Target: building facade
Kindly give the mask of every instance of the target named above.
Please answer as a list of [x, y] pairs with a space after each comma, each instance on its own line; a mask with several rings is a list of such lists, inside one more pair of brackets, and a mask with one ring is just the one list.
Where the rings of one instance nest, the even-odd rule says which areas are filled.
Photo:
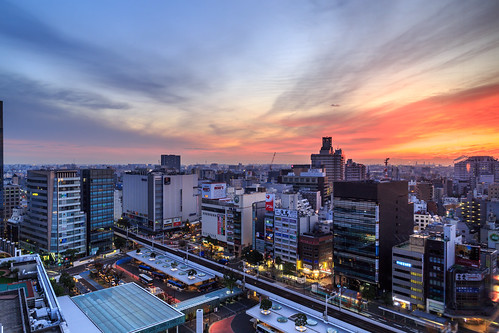
[[253, 244], [253, 207], [255, 202], [265, 202], [265, 192], [258, 192], [246, 194], [242, 191], [238, 192], [236, 191], [227, 198], [219, 199], [211, 199], [203, 198], [201, 207], [202, 233], [204, 237], [210, 237], [221, 242], [225, 250], [234, 255], [239, 256], [243, 248]]
[[181, 156], [179, 155], [161, 155], [161, 166], [171, 170], [175, 170], [179, 173], [181, 166]]
[[20, 245], [28, 251], [51, 253], [58, 255], [68, 250], [73, 249], [82, 254], [86, 253], [86, 218], [81, 205], [81, 191], [80, 178], [75, 170], [29, 170], [27, 176], [28, 211], [21, 226]]
[[346, 164], [345, 167], [345, 180], [348, 181], [360, 181], [365, 180], [367, 179], [366, 174], [366, 166], [363, 164], [358, 163], [354, 162], [353, 161], [352, 159], [348, 159]]
[[147, 173], [127, 173], [123, 175], [123, 215], [130, 219], [133, 223], [138, 225], [143, 231], [151, 233], [157, 233], [182, 227], [187, 221], [191, 222], [199, 219], [199, 207], [198, 180], [197, 175], [193, 174], [189, 175], [171, 175], [161, 172], [154, 171]]
[[322, 137], [322, 146], [318, 154], [311, 154], [311, 168], [322, 169], [325, 171], [330, 186], [331, 188], [335, 181], [340, 181], [345, 179], [345, 156], [341, 149], [334, 150], [332, 144], [332, 137]]
[[87, 231], [87, 255], [94, 255], [107, 252], [113, 249], [114, 203], [114, 170], [109, 169], [85, 169], [81, 170], [82, 197], [82, 204], [83, 210], [86, 214], [87, 223], [86, 227]]
[[351, 289], [357, 289], [364, 284], [369, 284], [385, 290], [391, 290], [392, 264], [392, 249], [395, 245], [408, 240], [413, 231], [413, 210], [412, 205], [408, 203], [408, 189], [406, 181], [398, 181], [394, 182], [334, 182], [333, 205], [333, 230], [334, 240], [333, 245], [334, 275], [342, 277], [342, 281], [347, 282]]

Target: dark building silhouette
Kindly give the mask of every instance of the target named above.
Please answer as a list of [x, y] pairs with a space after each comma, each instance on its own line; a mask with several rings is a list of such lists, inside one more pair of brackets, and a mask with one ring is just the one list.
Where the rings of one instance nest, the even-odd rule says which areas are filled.
[[392, 246], [408, 240], [413, 231], [413, 207], [408, 202], [408, 185], [407, 181], [382, 182], [335, 182], [333, 196], [333, 232], [334, 236], [333, 247], [334, 273], [338, 282], [340, 277], [351, 289], [357, 289], [364, 284], [370, 284], [385, 290], [391, 290], [392, 261], [391, 263]]
[[4, 226], [5, 220], [3, 219], [4, 215], [4, 191], [3, 187], [4, 181], [4, 165], [3, 142], [3, 101], [0, 100], [0, 216], [2, 219], [1, 223], [2, 221], [0, 236], [3, 236]]
[[114, 173], [113, 169], [108, 168], [106, 169], [85, 169], [81, 170], [81, 175], [82, 209], [86, 214], [86, 224], [87, 254], [92, 255], [103, 253], [112, 250], [114, 215]]
[[179, 155], [161, 155], [161, 166], [170, 169], [178, 171], [176, 172], [180, 171], [181, 163], [181, 156]]

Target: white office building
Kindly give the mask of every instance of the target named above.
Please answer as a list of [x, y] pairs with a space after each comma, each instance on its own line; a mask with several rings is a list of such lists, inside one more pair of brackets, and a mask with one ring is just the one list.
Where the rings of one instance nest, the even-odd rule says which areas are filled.
[[198, 178], [196, 174], [182, 175], [171, 175], [156, 171], [147, 173], [128, 173], [123, 176], [123, 215], [129, 218], [132, 222], [137, 224], [143, 230], [154, 233], [181, 227], [188, 221], [191, 222], [199, 219], [199, 207]]

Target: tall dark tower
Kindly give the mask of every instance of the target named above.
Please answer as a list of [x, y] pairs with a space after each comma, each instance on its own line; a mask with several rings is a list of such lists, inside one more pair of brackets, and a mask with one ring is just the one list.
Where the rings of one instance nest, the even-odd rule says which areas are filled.
[[[1, 222], [2, 222], [0, 226], [3, 227], [5, 222], [4, 220], [3, 222], [4, 210], [4, 165], [3, 142], [3, 101], [0, 100], [0, 218]], [[4, 236], [3, 235], [4, 228], [1, 228], [0, 236]]]

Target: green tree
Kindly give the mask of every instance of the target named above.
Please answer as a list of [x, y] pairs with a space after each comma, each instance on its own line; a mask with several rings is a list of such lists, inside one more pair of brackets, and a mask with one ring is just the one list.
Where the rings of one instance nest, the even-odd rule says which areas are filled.
[[151, 258], [156, 258], [156, 256], [157, 256], [155, 252], [152, 252], [150, 255]]
[[197, 271], [195, 269], [191, 269], [187, 272], [188, 276], [193, 276], [197, 274]]
[[116, 249], [120, 249], [124, 248], [126, 244], [126, 240], [120, 237], [116, 237], [115, 235], [114, 240], [114, 245]]
[[243, 258], [249, 263], [253, 265], [257, 265], [263, 261], [263, 255], [259, 252], [256, 250], [249, 250], [251, 251], [247, 252]]
[[232, 292], [235, 286], [237, 281], [237, 277], [235, 275], [232, 271], [228, 271], [228, 272], [224, 274], [223, 279], [224, 277], [224, 285]]
[[283, 262], [281, 258], [282, 257], [277, 256], [275, 259], [275, 264], [278, 266], [282, 264]]
[[283, 274], [288, 275], [294, 275], [296, 272], [296, 265], [289, 262], [284, 262], [283, 267]]
[[260, 304], [260, 309], [265, 310], [263, 311], [268, 310], [272, 307], [272, 301], [270, 299], [266, 298], [267, 299], [262, 299], [261, 303]]
[[65, 272], [63, 272], [60, 277], [59, 279], [59, 283], [69, 290], [71, 290], [75, 287], [75, 283], [74, 278], [67, 273]]
[[74, 249], [68, 249], [62, 253], [63, 256], [68, 258], [70, 262], [74, 261], [75, 258], [78, 253], [78, 250]]
[[364, 285], [364, 286], [361, 291], [362, 297], [368, 300], [373, 300], [376, 296], [376, 288], [372, 285]]
[[55, 279], [50, 279], [50, 282], [55, 293], [57, 297], [61, 296], [66, 295], [66, 293], [64, 287], [55, 281]]
[[295, 324], [295, 326], [305, 326], [307, 323], [307, 318], [306, 314], [300, 313], [296, 315]]

